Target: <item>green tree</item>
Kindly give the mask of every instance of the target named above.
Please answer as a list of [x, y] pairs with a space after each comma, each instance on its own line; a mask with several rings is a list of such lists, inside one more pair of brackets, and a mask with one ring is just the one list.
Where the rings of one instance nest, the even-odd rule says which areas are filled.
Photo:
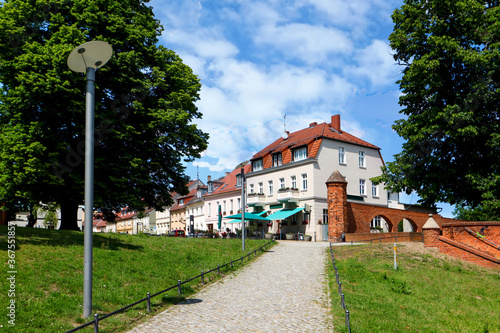
[[386, 186], [396, 191], [417, 192], [425, 205], [433, 205], [439, 201], [462, 205], [474, 208], [480, 206], [493, 212], [492, 216], [500, 217], [500, 170], [500, 12], [499, 1], [457, 0], [405, 0], [405, 5], [393, 12], [394, 30], [389, 39], [394, 52], [394, 59], [404, 67], [402, 79], [398, 81], [402, 94], [399, 101], [404, 118], [396, 121], [392, 128], [405, 140], [401, 153], [394, 156], [394, 161], [387, 163], [382, 176], [374, 178], [374, 182], [385, 182]]
[[202, 116], [194, 103], [199, 99], [200, 81], [174, 52], [158, 44], [158, 39], [163, 29], [145, 0], [103, 0], [93, 1], [73, 0], [4, 0], [0, 5], [0, 80], [2, 92], [0, 98], [0, 199], [10, 210], [40, 202], [56, 202], [61, 206], [62, 218], [61, 229], [77, 229], [77, 205], [83, 204], [84, 175], [85, 75], [72, 72], [67, 65], [67, 55], [79, 44], [94, 40], [103, 40], [112, 45], [114, 53], [110, 61], [96, 72], [95, 207], [106, 213], [124, 206], [139, 210], [147, 206], [159, 209], [163, 206], [173, 204], [169, 192], [185, 193], [187, 180], [182, 162], [196, 159], [207, 146], [208, 135], [197, 128], [193, 120]]

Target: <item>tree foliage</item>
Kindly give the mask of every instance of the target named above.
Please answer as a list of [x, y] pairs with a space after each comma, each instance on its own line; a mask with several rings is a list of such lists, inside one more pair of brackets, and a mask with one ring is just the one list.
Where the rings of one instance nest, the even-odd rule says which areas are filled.
[[62, 228], [76, 228], [76, 206], [83, 203], [84, 175], [85, 75], [72, 72], [67, 65], [67, 56], [76, 46], [88, 41], [103, 40], [113, 47], [114, 53], [110, 61], [96, 72], [95, 117], [95, 207], [106, 212], [125, 206], [141, 211], [145, 206], [158, 208], [173, 203], [169, 193], [173, 191], [184, 192], [187, 180], [182, 162], [194, 160], [206, 148], [208, 137], [191, 122], [202, 116], [195, 104], [199, 97], [200, 81], [174, 52], [158, 44], [158, 39], [163, 29], [145, 0], [101, 0], [93, 1], [73, 0], [5, 0], [0, 5], [0, 80], [2, 93], [0, 99], [0, 198], [12, 211], [21, 205], [40, 202], [57, 202], [62, 206]]
[[402, 152], [394, 156], [394, 161], [386, 164], [383, 176], [375, 178], [375, 182], [386, 182], [386, 186], [395, 190], [416, 191], [424, 204], [433, 205], [440, 201], [472, 208], [480, 206], [493, 212], [492, 216], [500, 217], [500, 174], [500, 10], [498, 1], [460, 0], [405, 0], [405, 5], [393, 12], [394, 30], [389, 39], [394, 52], [394, 59], [404, 67], [402, 79], [398, 81], [402, 94], [399, 101], [404, 118], [395, 122], [393, 129], [405, 140]]

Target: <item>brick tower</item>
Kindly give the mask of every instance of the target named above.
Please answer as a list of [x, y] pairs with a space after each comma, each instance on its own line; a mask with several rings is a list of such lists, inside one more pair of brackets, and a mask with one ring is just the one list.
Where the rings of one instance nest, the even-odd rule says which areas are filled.
[[346, 193], [347, 182], [344, 176], [337, 170], [335, 170], [326, 182], [327, 190], [328, 220], [329, 225], [328, 230], [328, 240], [334, 242], [342, 242], [342, 236], [347, 230], [347, 191]]

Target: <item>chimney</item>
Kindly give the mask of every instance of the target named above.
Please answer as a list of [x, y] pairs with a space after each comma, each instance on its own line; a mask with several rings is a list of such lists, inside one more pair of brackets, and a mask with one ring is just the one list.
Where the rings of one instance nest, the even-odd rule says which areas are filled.
[[225, 177], [226, 177], [231, 173], [226, 171], [225, 173]]
[[341, 127], [340, 114], [339, 116], [338, 114], [331, 117], [331, 125], [336, 131], [341, 132]]
[[310, 123], [309, 126], [310, 128], [316, 126], [317, 124], [317, 122], [312, 122], [314, 123]]
[[210, 182], [211, 181], [211, 177], [212, 176], [208, 175], [207, 180], [207, 182]]

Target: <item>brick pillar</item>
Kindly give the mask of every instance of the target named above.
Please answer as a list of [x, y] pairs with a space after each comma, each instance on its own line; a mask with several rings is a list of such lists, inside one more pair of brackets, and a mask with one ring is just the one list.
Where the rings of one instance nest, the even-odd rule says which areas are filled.
[[424, 244], [424, 247], [439, 247], [439, 243], [438, 236], [440, 236], [441, 230], [441, 228], [433, 218], [433, 214], [429, 214], [429, 217], [427, 221], [422, 228]]
[[347, 182], [337, 169], [335, 170], [326, 182], [327, 190], [328, 220], [329, 225], [328, 228], [328, 239], [332, 242], [342, 242], [342, 236], [347, 230], [347, 191], [346, 193]]

